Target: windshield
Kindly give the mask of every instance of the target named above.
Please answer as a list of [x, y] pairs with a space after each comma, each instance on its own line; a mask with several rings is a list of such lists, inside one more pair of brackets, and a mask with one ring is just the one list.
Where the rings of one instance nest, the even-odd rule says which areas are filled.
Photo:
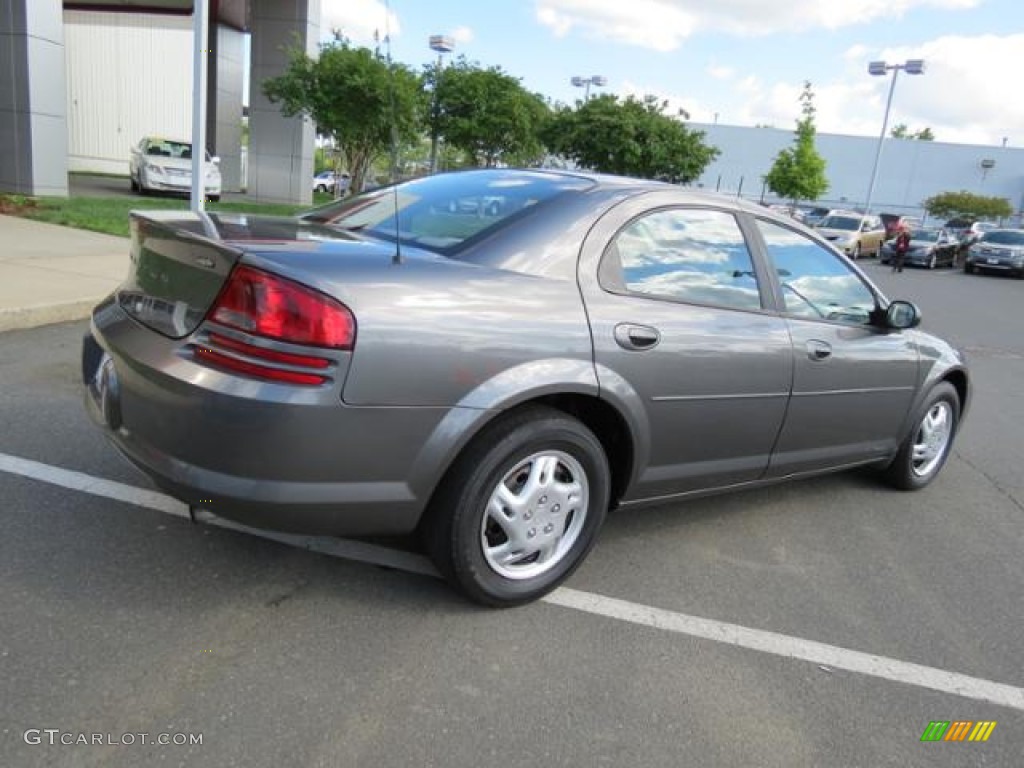
[[1024, 245], [1024, 230], [996, 230], [985, 234], [983, 240], [987, 244], [991, 244], [1020, 246]]
[[549, 202], [561, 194], [573, 190], [582, 191], [594, 183], [584, 178], [529, 171], [487, 171], [443, 174], [418, 179], [385, 189], [380, 189], [309, 211], [300, 218], [339, 228], [444, 252], [456, 250], [466, 241], [497, 229], [509, 218], [524, 215], [526, 211]]
[[818, 226], [823, 229], [833, 229], [854, 231], [859, 229], [861, 220], [855, 217], [843, 216], [826, 216]]
[[938, 240], [940, 235], [940, 230], [936, 229], [915, 229], [910, 231], [911, 240], [933, 242]]
[[[192, 155], [192, 143], [161, 139], [149, 138], [146, 143], [145, 154], [149, 156], [158, 156], [175, 158], [180, 159], [190, 159]], [[210, 156], [207, 151], [205, 159], [209, 162]]]

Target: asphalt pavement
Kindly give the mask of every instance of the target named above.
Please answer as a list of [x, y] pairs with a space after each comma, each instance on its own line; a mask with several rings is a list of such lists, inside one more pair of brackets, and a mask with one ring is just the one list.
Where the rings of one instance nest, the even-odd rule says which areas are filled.
[[[594, 551], [567, 585], [575, 595], [616, 610], [600, 616], [555, 600], [499, 612], [475, 608], [433, 577], [319, 554], [105, 497], [96, 477], [145, 491], [150, 483], [120, 459], [82, 413], [78, 362], [82, 322], [0, 333], [0, 454], [83, 474], [78, 490], [0, 470], [0, 617], [0, 766], [478, 766], [502, 764], [585, 766], [1019, 766], [1024, 748], [1024, 709], [937, 689], [924, 672], [895, 680], [906, 662], [1023, 692], [1024, 490], [1018, 463], [1024, 452], [1024, 333], [1018, 281], [919, 269], [895, 275], [871, 263], [866, 269], [892, 296], [916, 301], [924, 311], [925, 325], [968, 349], [976, 394], [954, 454], [939, 480], [920, 493], [893, 492], [865, 471], [611, 516]], [[987, 743], [921, 743], [922, 731], [934, 720], [996, 721]], [[783, 638], [796, 652], [738, 646], [729, 626]], [[108, 743], [143, 734], [201, 735], [202, 744]], [[799, 655], [817, 644], [840, 651], [836, 664], [809, 662]], [[879, 674], [850, 671], [850, 651], [879, 659]], [[59, 738], [102, 733], [107, 743], [62, 745]], [[707, 637], [686, 629], [694, 617], [710, 623]]]

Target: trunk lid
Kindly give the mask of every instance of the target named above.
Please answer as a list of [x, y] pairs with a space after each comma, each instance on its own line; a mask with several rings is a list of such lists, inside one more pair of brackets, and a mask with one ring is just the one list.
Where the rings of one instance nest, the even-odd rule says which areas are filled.
[[[191, 213], [180, 211], [138, 211], [131, 214], [130, 274], [117, 293], [118, 303], [126, 313], [150, 329], [172, 338], [183, 338], [195, 331], [216, 301], [234, 267], [246, 252], [286, 252], [295, 257], [304, 252], [321, 252], [327, 249], [346, 251], [359, 240], [357, 236], [298, 219], [224, 214]], [[393, 246], [382, 244], [368, 249], [387, 254], [393, 252]], [[361, 243], [361, 251], [367, 250], [367, 243]]]

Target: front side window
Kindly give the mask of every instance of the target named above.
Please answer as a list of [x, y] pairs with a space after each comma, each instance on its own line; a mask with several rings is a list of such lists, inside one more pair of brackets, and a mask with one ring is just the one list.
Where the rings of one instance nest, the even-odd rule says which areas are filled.
[[768, 221], [758, 219], [757, 223], [765, 242], [769, 258], [776, 270], [782, 289], [786, 312], [801, 317], [867, 325], [876, 307], [876, 296], [857, 274], [838, 256], [802, 234]]
[[761, 309], [761, 301], [755, 272], [745, 240], [734, 217], [727, 212], [705, 209], [668, 209], [647, 214], [633, 221], [618, 233], [606, 251], [605, 260], [610, 262], [601, 272], [609, 277], [610, 288], [654, 297], [747, 310]]

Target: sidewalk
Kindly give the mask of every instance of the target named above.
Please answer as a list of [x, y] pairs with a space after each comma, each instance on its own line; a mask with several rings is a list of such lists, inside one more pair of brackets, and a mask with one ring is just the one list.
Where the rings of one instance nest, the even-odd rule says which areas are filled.
[[127, 277], [129, 258], [129, 239], [12, 217], [0, 215], [0, 332], [86, 318], [93, 307]]

